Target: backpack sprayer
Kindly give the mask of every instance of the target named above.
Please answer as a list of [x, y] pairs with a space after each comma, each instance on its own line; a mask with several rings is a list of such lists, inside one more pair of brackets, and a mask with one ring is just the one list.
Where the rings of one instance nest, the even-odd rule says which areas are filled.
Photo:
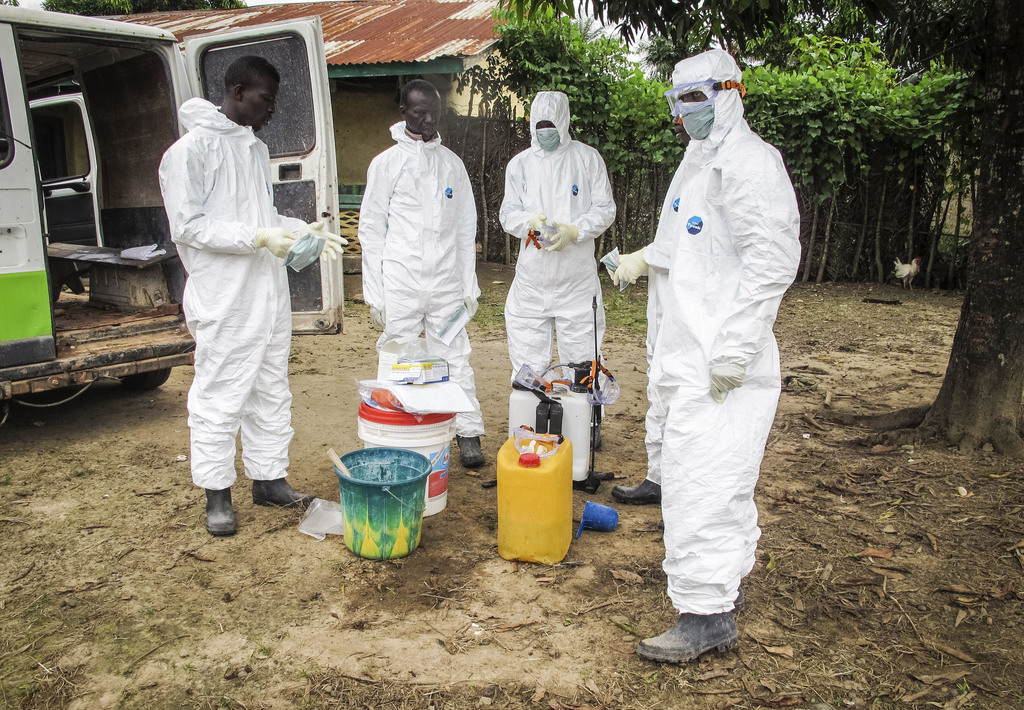
[[[602, 480], [609, 480], [609, 474], [596, 471], [594, 452], [601, 444], [601, 433], [602, 406], [612, 404], [618, 399], [619, 387], [613, 376], [600, 361], [597, 338], [597, 297], [593, 301], [595, 357], [592, 361], [553, 364], [538, 376], [529, 366], [524, 364], [515, 378], [509, 417], [510, 433], [516, 426], [529, 425], [536, 433], [555, 433], [565, 435], [573, 444], [573, 487], [590, 493], [596, 492]], [[572, 372], [572, 378], [548, 381], [543, 378], [555, 368], [564, 368]], [[561, 385], [564, 389], [556, 392], [553, 385]]]

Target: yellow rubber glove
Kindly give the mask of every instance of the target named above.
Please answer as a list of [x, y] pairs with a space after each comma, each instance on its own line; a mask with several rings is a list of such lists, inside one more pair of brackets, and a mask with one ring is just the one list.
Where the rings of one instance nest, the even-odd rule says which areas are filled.
[[479, 304], [477, 299], [472, 297], [468, 296], [464, 298], [464, 304], [467, 310], [470, 320], [474, 317], [478, 309]]
[[370, 315], [372, 323], [382, 329], [385, 327], [386, 317], [384, 306], [378, 309], [372, 306], [370, 308]]
[[726, 364], [710, 368], [710, 394], [716, 402], [723, 403], [726, 395], [729, 391], [742, 386], [745, 374], [745, 367], [737, 364]]
[[309, 224], [310, 232], [317, 236], [324, 238], [329, 242], [334, 244], [339, 247], [343, 247], [348, 245], [348, 240], [336, 234], [330, 232], [325, 229], [325, 222], [323, 221]]
[[529, 231], [538, 231], [547, 224], [547, 218], [545, 214], [541, 213], [538, 213], [529, 218], [527, 224]]
[[279, 227], [271, 227], [267, 228], [257, 228], [255, 233], [254, 244], [256, 248], [265, 248], [279, 258], [284, 259], [296, 240], [296, 235], [289, 230]]
[[637, 279], [648, 271], [648, 265], [643, 256], [643, 250], [621, 256], [619, 265], [611, 276], [613, 282], [617, 285], [621, 282], [626, 282], [631, 284], [635, 283]]
[[557, 232], [551, 239], [551, 244], [543, 248], [550, 251], [560, 251], [570, 244], [575, 242], [578, 236], [578, 230], [576, 226], [571, 224], [556, 224]]

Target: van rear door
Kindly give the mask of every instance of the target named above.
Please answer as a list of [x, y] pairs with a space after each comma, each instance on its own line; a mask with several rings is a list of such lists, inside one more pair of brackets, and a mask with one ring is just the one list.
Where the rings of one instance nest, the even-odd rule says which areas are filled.
[[7, 23], [0, 24], [0, 152], [0, 364], [19, 365], [54, 358], [56, 351], [46, 265], [45, 243], [42, 236], [41, 207], [26, 99], [13, 28]]
[[[194, 94], [220, 106], [224, 95], [223, 76], [228, 65], [240, 56], [259, 55], [271, 62], [281, 74], [281, 86], [274, 118], [258, 135], [268, 146], [271, 157], [275, 205], [280, 213], [310, 222], [325, 220], [329, 231], [338, 233], [337, 208], [337, 169], [329, 86], [320, 17], [306, 18], [190, 37], [183, 42], [185, 59]], [[322, 260], [297, 273], [289, 269], [294, 333], [337, 333], [341, 329], [344, 303], [341, 259], [333, 262]]]
[[35, 134], [35, 146], [42, 185], [48, 241], [97, 246], [104, 246], [99, 221], [100, 210], [97, 196], [98, 182], [98, 164], [90, 119], [83, 95], [80, 91], [31, 100], [30, 108]]

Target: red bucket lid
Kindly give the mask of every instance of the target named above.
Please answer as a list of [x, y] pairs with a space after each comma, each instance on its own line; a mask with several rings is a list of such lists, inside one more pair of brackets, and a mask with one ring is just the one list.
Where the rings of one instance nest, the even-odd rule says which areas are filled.
[[375, 423], [396, 426], [409, 426], [433, 424], [444, 422], [451, 419], [456, 415], [452, 413], [432, 413], [416, 415], [405, 412], [380, 409], [360, 402], [358, 413], [359, 418]]

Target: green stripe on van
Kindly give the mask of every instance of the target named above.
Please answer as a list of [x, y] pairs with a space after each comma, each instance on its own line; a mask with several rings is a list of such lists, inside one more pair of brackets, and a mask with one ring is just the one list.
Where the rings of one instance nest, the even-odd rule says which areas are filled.
[[0, 341], [16, 340], [52, 334], [52, 326], [48, 283], [45, 270], [7, 274], [0, 274]]

